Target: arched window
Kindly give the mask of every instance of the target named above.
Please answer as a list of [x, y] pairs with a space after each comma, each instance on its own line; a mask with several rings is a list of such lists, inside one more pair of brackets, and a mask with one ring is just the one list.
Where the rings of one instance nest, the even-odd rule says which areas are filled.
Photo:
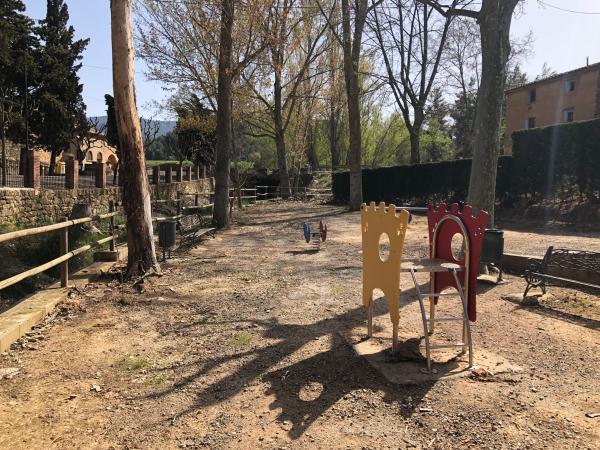
[[97, 155], [97, 160], [98, 162], [102, 162], [103, 160], [103, 156], [101, 151], [99, 151]]
[[91, 161], [93, 160], [93, 155], [92, 151], [88, 151], [86, 155], [86, 160]]

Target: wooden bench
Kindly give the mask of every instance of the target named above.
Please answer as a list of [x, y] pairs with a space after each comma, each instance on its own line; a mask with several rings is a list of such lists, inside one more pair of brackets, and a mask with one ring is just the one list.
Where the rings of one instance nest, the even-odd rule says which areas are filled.
[[214, 232], [216, 228], [204, 228], [200, 214], [191, 214], [189, 215], [185, 215], [179, 219], [178, 223], [179, 227], [179, 231], [181, 236], [180, 247], [190, 246], [193, 242], [196, 239]]
[[524, 278], [528, 284], [522, 297], [525, 298], [530, 289], [539, 287], [545, 295], [547, 285], [556, 285], [560, 286], [569, 285], [586, 289], [600, 290], [600, 285], [585, 281], [581, 281], [582, 276], [597, 275], [600, 273], [600, 252], [583, 251], [560, 248], [556, 249], [550, 245], [541, 261], [530, 261], [529, 267], [524, 273]]

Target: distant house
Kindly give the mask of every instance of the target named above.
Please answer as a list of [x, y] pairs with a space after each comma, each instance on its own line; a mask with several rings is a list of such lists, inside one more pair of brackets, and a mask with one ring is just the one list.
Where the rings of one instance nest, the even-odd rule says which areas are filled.
[[[64, 174], [65, 161], [72, 158], [80, 160], [80, 168], [82, 171], [94, 169], [97, 162], [104, 162], [110, 170], [114, 170], [117, 165], [119, 159], [116, 152], [116, 148], [108, 144], [106, 137], [104, 134], [91, 131], [86, 140], [82, 143], [73, 142], [68, 149], [62, 152], [57, 159], [56, 164], [56, 174]], [[50, 166], [51, 156], [51, 152], [44, 148], [34, 147], [38, 155], [42, 172], [47, 173]], [[7, 160], [19, 161], [21, 156], [22, 147], [14, 144], [8, 141], [7, 150]]]
[[115, 168], [118, 162], [118, 157], [116, 152], [116, 148], [112, 146], [108, 143], [105, 135], [100, 133], [90, 132], [89, 139], [78, 148], [76, 143], [72, 144], [69, 150], [63, 158], [68, 157], [72, 157], [78, 153], [77, 150], [81, 150], [80, 158], [82, 170], [86, 170], [98, 162], [106, 163], [111, 169]]
[[547, 126], [576, 121], [589, 120], [600, 116], [600, 62], [522, 85], [506, 91], [506, 127], [504, 145], [504, 154], [512, 155], [512, 133], [519, 130]]

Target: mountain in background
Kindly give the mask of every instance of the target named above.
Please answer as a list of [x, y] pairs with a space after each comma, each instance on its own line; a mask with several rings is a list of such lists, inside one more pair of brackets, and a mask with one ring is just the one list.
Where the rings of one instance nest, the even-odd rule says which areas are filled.
[[[174, 130], [176, 125], [176, 121], [172, 121], [152, 120], [160, 125], [159, 126], [157, 137], [165, 135]], [[106, 124], [107, 116], [93, 116], [88, 118], [91, 122], [97, 124], [98, 128], [102, 129]], [[144, 126], [144, 122], [142, 122], [142, 126]]]

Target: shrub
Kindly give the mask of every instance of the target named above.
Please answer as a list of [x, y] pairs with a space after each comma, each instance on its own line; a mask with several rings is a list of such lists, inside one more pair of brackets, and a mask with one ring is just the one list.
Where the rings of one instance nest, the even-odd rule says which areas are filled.
[[[499, 157], [496, 184], [496, 199], [507, 202], [523, 196], [538, 200], [542, 198], [553, 198], [560, 192], [574, 193], [592, 199], [597, 198], [600, 187], [600, 118], [588, 121], [578, 122], [513, 132], [513, 156], [503, 156]], [[363, 197], [366, 202], [421, 203], [432, 201], [455, 201], [466, 200], [471, 166], [470, 158], [433, 163], [387, 167], [372, 169], [363, 169]], [[333, 192], [335, 201], [347, 202], [349, 193], [349, 182], [348, 171], [333, 174]]]

